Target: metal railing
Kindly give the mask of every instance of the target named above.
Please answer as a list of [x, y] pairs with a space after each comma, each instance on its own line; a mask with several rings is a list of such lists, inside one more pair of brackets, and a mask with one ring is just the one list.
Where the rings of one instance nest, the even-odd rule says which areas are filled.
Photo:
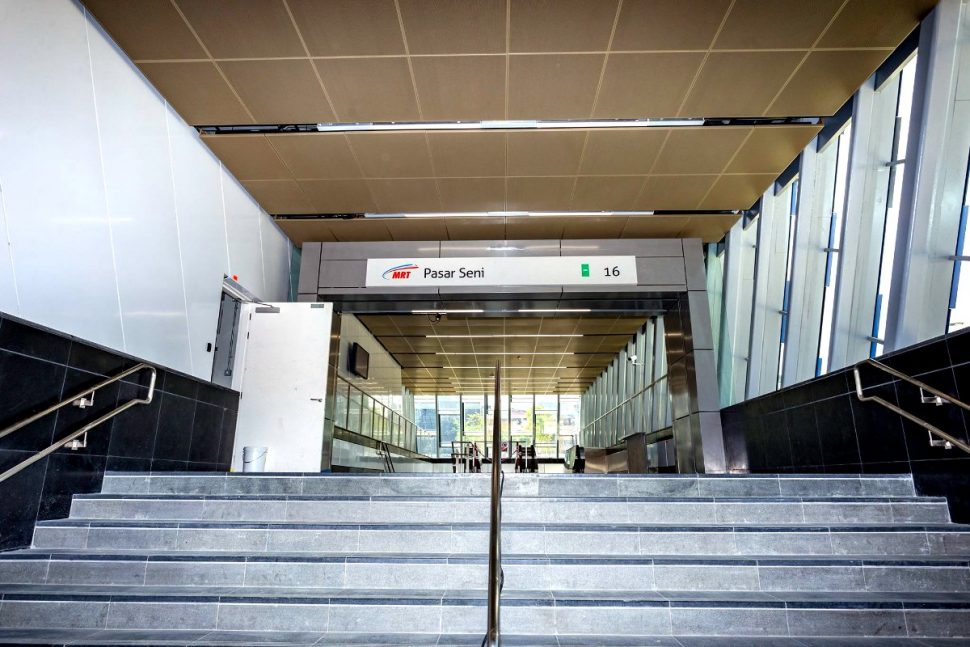
[[[501, 499], [503, 487], [503, 476], [501, 459], [492, 462], [490, 504], [488, 590], [487, 607], [487, 632], [482, 644], [491, 647], [498, 647], [500, 643], [500, 601], [504, 580], [501, 564]], [[495, 409], [493, 421], [492, 456], [501, 457], [501, 364], [497, 362], [495, 372]]]
[[[873, 359], [867, 359], [853, 366], [853, 372], [857, 397], [861, 401], [872, 401], [927, 429], [930, 435], [930, 443], [934, 446], [942, 446], [948, 449], [955, 446], [970, 454], [970, 445], [958, 439], [923, 419], [876, 395], [864, 395], [860, 371], [861, 366], [868, 365], [913, 385], [920, 389], [921, 400], [922, 404], [933, 404], [939, 406], [946, 402], [970, 411], [970, 405], [931, 386]], [[926, 397], [925, 392], [931, 393], [931, 397]], [[935, 440], [932, 436], [937, 436], [940, 440]]]
[[[623, 440], [627, 436], [638, 432], [649, 433], [668, 427], [671, 423], [670, 418], [671, 413], [667, 386], [668, 376], [664, 374], [629, 397], [602, 413], [582, 427], [579, 444], [605, 447], [613, 445]], [[629, 432], [621, 434], [621, 429]]]
[[151, 371], [147, 396], [140, 399], [132, 399], [104, 414], [49, 446], [17, 464], [0, 474], [1, 483], [31, 465], [65, 446], [75, 450], [85, 448], [87, 444], [87, 433], [92, 429], [128, 409], [140, 404], [150, 404], [153, 398], [157, 372], [154, 367], [144, 362], [122, 372], [36, 413], [12, 425], [0, 430], [0, 438], [5, 437], [62, 408], [72, 404], [81, 409], [94, 405], [95, 392], [128, 376], [143, 370]]
[[417, 427], [416, 423], [355, 386], [343, 378], [338, 376], [336, 382], [332, 420], [337, 427], [398, 447], [417, 452]]
[[379, 441], [379, 453], [383, 459], [385, 472], [394, 473], [395, 470], [391, 453], [388, 444], [383, 441]]

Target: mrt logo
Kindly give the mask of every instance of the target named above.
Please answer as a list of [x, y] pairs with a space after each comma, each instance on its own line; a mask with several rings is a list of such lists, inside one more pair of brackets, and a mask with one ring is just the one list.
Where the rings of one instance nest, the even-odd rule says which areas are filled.
[[410, 278], [412, 271], [418, 269], [418, 266], [414, 264], [405, 264], [397, 266], [388, 269], [382, 273], [382, 278], [386, 280], [397, 280]]

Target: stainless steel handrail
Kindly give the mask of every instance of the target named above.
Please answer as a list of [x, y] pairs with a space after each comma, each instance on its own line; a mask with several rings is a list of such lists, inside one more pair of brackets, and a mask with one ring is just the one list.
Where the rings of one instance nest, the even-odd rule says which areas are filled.
[[965, 452], [970, 453], [970, 445], [956, 438], [921, 418], [878, 396], [872, 395], [868, 396], [864, 395], [859, 368], [864, 365], [868, 365], [907, 382], [939, 398], [964, 409], [970, 412], [970, 405], [929, 385], [873, 359], [867, 359], [855, 365], [853, 371], [857, 396], [860, 401], [873, 401], [909, 420], [927, 429], [930, 433], [959, 448]]
[[500, 412], [501, 394], [501, 363], [497, 363], [495, 370], [495, 408], [493, 416], [492, 464], [489, 538], [488, 602], [487, 631], [483, 645], [490, 647], [498, 647], [500, 643], [500, 601], [503, 582], [503, 576], [501, 564], [501, 503], [502, 489], [501, 416]]
[[146, 369], [150, 371], [150, 380], [146, 397], [139, 399], [133, 399], [100, 416], [92, 422], [86, 424], [81, 428], [17, 464], [0, 474], [0, 482], [4, 481], [36, 462], [65, 446], [92, 429], [122, 412], [134, 406], [141, 404], [150, 404], [153, 397], [157, 373], [155, 367], [145, 363], [141, 363], [101, 382], [94, 386], [87, 388], [64, 400], [24, 419], [19, 422], [0, 430], [0, 439], [70, 404], [81, 400], [89, 395], [93, 396], [96, 391], [139, 371]]

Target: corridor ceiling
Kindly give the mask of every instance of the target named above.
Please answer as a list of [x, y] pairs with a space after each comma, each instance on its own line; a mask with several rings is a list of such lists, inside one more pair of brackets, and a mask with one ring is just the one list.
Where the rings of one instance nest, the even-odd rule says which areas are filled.
[[503, 393], [560, 393], [581, 394], [603, 371], [643, 324], [646, 318], [617, 315], [589, 315], [542, 317], [489, 317], [449, 314], [436, 323], [426, 315], [372, 315], [356, 314], [358, 318], [403, 367], [404, 383], [417, 394], [484, 393], [492, 390], [495, 362], [501, 360], [503, 367]]
[[[931, 9], [936, 0], [82, 0], [86, 6], [188, 123], [197, 126], [314, 124], [318, 123], [597, 119], [831, 117]], [[737, 218], [701, 213], [746, 210], [818, 132], [820, 125], [740, 124], [685, 128], [450, 131], [206, 135], [203, 139], [268, 212], [277, 216], [416, 212], [447, 213], [511, 211], [690, 211], [696, 213], [662, 218], [623, 215], [603, 228], [605, 237], [697, 236], [716, 241]], [[471, 238], [550, 238], [591, 227], [554, 219], [504, 216], [460, 221], [412, 219], [374, 224], [352, 219], [279, 220], [294, 241]]]

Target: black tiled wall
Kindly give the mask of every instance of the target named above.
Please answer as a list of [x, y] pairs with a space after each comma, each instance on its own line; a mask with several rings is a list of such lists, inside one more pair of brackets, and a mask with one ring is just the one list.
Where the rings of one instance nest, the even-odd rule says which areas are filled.
[[[29, 546], [35, 520], [67, 516], [73, 494], [99, 491], [105, 470], [150, 471], [192, 470], [227, 471], [230, 465], [239, 393], [171, 371], [158, 368], [154, 398], [150, 405], [137, 405], [89, 432], [87, 448], [76, 451], [61, 449], [0, 484], [0, 550]], [[139, 360], [44, 329], [0, 313], [0, 429], [137, 364]], [[148, 371], [142, 371], [97, 392], [93, 406], [83, 409], [69, 405], [0, 440], [0, 471], [5, 470], [122, 403], [147, 393]]]
[[[721, 415], [731, 464], [746, 465], [751, 472], [912, 473], [920, 494], [948, 497], [953, 519], [970, 523], [970, 455], [958, 449], [930, 448], [926, 430], [876, 403], [858, 400], [851, 367], [723, 409]], [[970, 401], [970, 328], [883, 356], [878, 360], [931, 386], [966, 401]], [[955, 406], [921, 404], [919, 389], [868, 366], [860, 370], [865, 395], [878, 395], [967, 442], [970, 425], [970, 412]]]

